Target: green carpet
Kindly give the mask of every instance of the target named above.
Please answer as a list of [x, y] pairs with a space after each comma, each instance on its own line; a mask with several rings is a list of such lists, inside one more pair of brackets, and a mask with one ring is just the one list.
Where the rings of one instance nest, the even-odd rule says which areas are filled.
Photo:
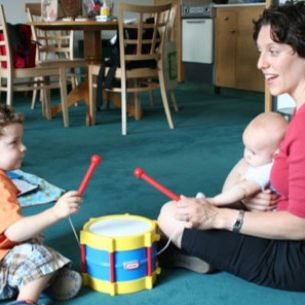
[[[179, 113], [173, 113], [176, 130], [169, 130], [161, 104], [157, 96], [155, 107], [145, 105], [144, 116], [141, 121], [128, 120], [128, 135], [124, 138], [120, 133], [120, 111], [114, 108], [103, 110], [97, 114], [97, 125], [89, 128], [85, 126], [85, 108], [80, 102], [79, 106], [70, 108], [70, 128], [63, 128], [62, 117], [58, 114], [51, 122], [42, 118], [40, 107], [31, 112], [29, 98], [15, 98], [15, 108], [26, 114], [25, 133], [25, 143], [28, 149], [24, 164], [23, 170], [37, 175], [60, 187], [67, 189], [77, 189], [88, 167], [91, 155], [96, 153], [102, 156], [103, 162], [97, 169], [86, 191], [80, 213], [71, 218], [78, 232], [90, 218], [107, 215], [127, 213], [145, 216], [155, 220], [160, 208], [167, 198], [144, 182], [133, 177], [134, 167], [142, 167], [150, 175], [178, 194], [195, 195], [199, 190], [211, 196], [219, 191], [229, 170], [242, 155], [241, 133], [248, 121], [263, 110], [263, 94], [222, 90], [218, 96], [210, 90], [182, 85], [175, 91], [180, 108]], [[170, 305], [292, 305], [303, 305], [305, 301], [305, 293], [295, 293], [260, 287], [223, 272], [210, 275], [199, 275], [182, 269], [178, 270], [162, 270], [153, 290], [144, 290], [137, 293], [112, 297], [85, 287], [76, 299], [58, 304], [147, 305], [165, 304]], [[72, 259], [76, 270], [80, 268], [79, 250], [68, 221], [63, 221], [45, 232], [46, 242]], [[46, 205], [23, 209], [26, 214], [35, 213], [44, 209]], [[39, 304], [52, 304], [48, 299], [42, 299]]]

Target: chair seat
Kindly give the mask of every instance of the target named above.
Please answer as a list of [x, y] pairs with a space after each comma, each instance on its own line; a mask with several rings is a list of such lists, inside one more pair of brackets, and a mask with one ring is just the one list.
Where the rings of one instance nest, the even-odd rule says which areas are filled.
[[43, 66], [37, 65], [37, 66], [29, 68], [13, 69], [13, 71], [9, 71], [11, 69], [1, 68], [0, 72], [0, 76], [3, 77], [7, 77], [11, 75], [13, 76], [11, 77], [29, 77], [46, 76], [53, 75], [57, 73], [58, 75], [58, 67], [52, 66]]
[[59, 59], [49, 59], [45, 61], [43, 60], [38, 61], [37, 66], [45, 67], [59, 66], [58, 65], [68, 68], [87, 67], [88, 65], [85, 59], [80, 58], [70, 59], [61, 58]]
[[[149, 78], [158, 77], [158, 71], [157, 69], [147, 68], [138, 68], [134, 69], [126, 70], [126, 77], [129, 79], [134, 79]], [[117, 69], [115, 77], [120, 78], [122, 77], [122, 69]]]

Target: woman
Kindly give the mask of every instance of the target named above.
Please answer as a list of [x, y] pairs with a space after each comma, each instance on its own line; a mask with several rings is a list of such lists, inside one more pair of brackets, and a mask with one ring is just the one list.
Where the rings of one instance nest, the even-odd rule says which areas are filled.
[[[266, 194], [258, 194], [257, 198], [245, 200], [248, 205], [248, 211], [216, 207], [205, 198], [189, 198], [182, 196], [180, 202], [169, 202], [162, 207], [158, 221], [159, 226], [163, 233], [172, 240], [175, 245], [189, 255], [202, 259], [217, 269], [229, 272], [247, 280], [262, 285], [282, 289], [298, 291], [305, 291], [305, 148], [305, 105], [305, 5], [303, 1], [295, 4], [291, 3], [280, 6], [273, 6], [265, 10], [261, 16], [255, 23], [254, 37], [260, 54], [257, 65], [264, 75], [272, 95], [277, 95], [287, 93], [293, 98], [296, 104], [296, 110], [290, 123], [285, 137], [281, 144], [279, 153], [275, 159], [271, 174], [271, 183], [279, 195], [276, 211], [266, 211], [272, 195]], [[234, 184], [234, 168], [228, 179], [227, 184]]]

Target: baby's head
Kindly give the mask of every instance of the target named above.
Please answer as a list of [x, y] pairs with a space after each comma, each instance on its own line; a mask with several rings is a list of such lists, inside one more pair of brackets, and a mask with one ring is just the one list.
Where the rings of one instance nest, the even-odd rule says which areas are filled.
[[23, 114], [17, 113], [11, 108], [5, 105], [0, 104], [0, 170], [6, 171], [16, 169], [20, 167], [25, 154], [26, 148], [22, 142], [23, 132]]
[[265, 112], [255, 117], [247, 126], [243, 133], [244, 153], [244, 157], [246, 162], [250, 165], [254, 167], [269, 163], [277, 152], [280, 144], [285, 134], [288, 124], [288, 122], [279, 113], [273, 112]]

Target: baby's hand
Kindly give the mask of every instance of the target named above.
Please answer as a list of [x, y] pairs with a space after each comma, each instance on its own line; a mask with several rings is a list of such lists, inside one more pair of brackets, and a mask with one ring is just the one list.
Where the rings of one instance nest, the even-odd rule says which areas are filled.
[[279, 195], [275, 193], [268, 189], [258, 193], [254, 196], [249, 198], [243, 199], [242, 202], [248, 210], [253, 212], [260, 211], [268, 211], [273, 210], [276, 206]]
[[76, 213], [79, 209], [82, 200], [83, 199], [79, 196], [77, 191], [69, 191], [59, 198], [54, 207], [53, 208], [56, 215], [59, 219], [61, 219], [65, 218], [70, 215]]

